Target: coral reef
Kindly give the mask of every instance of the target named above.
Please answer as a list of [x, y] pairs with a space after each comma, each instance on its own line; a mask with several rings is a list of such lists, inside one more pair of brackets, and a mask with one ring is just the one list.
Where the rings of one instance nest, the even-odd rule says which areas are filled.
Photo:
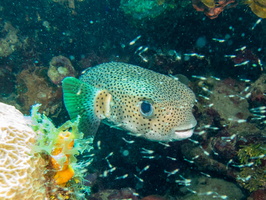
[[0, 57], [6, 57], [13, 53], [16, 49], [21, 47], [22, 45], [17, 34], [18, 34], [18, 30], [12, 26], [13, 25], [9, 22], [5, 22], [4, 24], [0, 24], [1, 34], [2, 37], [0, 39]]
[[[263, 125], [259, 126], [255, 123], [247, 123], [252, 119], [252, 114], [249, 109], [252, 102], [248, 93], [246, 83], [234, 80], [229, 78], [216, 82], [208, 78], [197, 82], [195, 89], [203, 88], [203, 91], [198, 91], [199, 95], [199, 103], [195, 112], [200, 126], [198, 131], [191, 140], [196, 140], [196, 142], [182, 144], [181, 150], [186, 159], [192, 162], [195, 168], [200, 171], [207, 171], [210, 173], [220, 174], [236, 181], [243, 187], [250, 191], [254, 191], [265, 187], [264, 184], [265, 177], [261, 174], [263, 170], [257, 169], [255, 165], [249, 166], [251, 162], [256, 163], [261, 166], [259, 157], [265, 155], [262, 147], [259, 152], [257, 148], [263, 140]], [[263, 79], [259, 78], [255, 87], [252, 85], [247, 87], [255, 95], [253, 87], [259, 90]], [[259, 180], [255, 183], [251, 181]], [[205, 126], [202, 124], [209, 124]], [[253, 175], [254, 179], [250, 177]], [[260, 103], [258, 106], [262, 106]]]
[[263, 190], [262, 188], [262, 190], [258, 190], [252, 193], [247, 199], [248, 200], [264, 200], [266, 196], [266, 189]]
[[[238, 173], [238, 171], [230, 166], [227, 165], [227, 163], [230, 159], [227, 158], [223, 160], [219, 157], [212, 153], [209, 156], [208, 154], [203, 152], [211, 152], [213, 148], [211, 144], [204, 144], [204, 148], [199, 146], [199, 145], [188, 143], [186, 143], [182, 145], [182, 154], [186, 156], [184, 157], [188, 160], [192, 160], [194, 168], [198, 170], [199, 171], [205, 171], [211, 173], [215, 173], [216, 175], [220, 175], [225, 176], [231, 179], [235, 179]], [[234, 156], [231, 150], [231, 153], [230, 151], [231, 156], [231, 160]], [[229, 145], [226, 145], [224, 148], [226, 149]], [[198, 159], [193, 159], [196, 157]]]
[[201, 177], [191, 177], [192, 183], [188, 190], [186, 187], [181, 188], [182, 192], [186, 194], [182, 198], [182, 199], [187, 200], [204, 200], [223, 199], [227, 199], [242, 200], [244, 197], [244, 195], [238, 186], [235, 184], [222, 179], [214, 178], [210, 178], [203, 176], [199, 176]]
[[57, 116], [60, 111], [62, 106], [61, 97], [62, 96], [60, 88], [55, 86], [51, 83], [50, 84], [46, 73], [48, 68], [42, 67], [35, 67], [33, 66], [23, 70], [16, 76], [17, 80], [17, 86], [18, 100], [20, 103], [22, 109], [21, 110], [23, 113], [28, 114], [31, 106], [36, 103], [41, 103], [42, 105], [40, 111], [45, 111], [47, 115], [52, 115]]
[[[200, 11], [204, 12], [206, 16], [207, 16], [211, 19], [213, 19], [217, 18], [220, 13], [225, 9], [233, 7], [235, 7], [238, 2], [239, 1], [231, 0], [192, 0], [192, 4], [194, 8], [198, 11]], [[251, 9], [254, 14], [261, 18], [266, 18], [266, 4], [264, 0], [240, 0], [239, 2], [242, 4], [247, 4]]]
[[24, 200], [29, 199], [44, 200], [46, 194], [44, 173], [46, 170], [47, 161], [38, 154], [32, 151], [36, 138], [36, 134], [28, 124], [22, 113], [21, 113], [12, 106], [0, 103], [0, 156], [0, 199], [5, 200], [19, 199]]
[[0, 164], [0, 198], [4, 200], [21, 199], [21, 200], [32, 199], [52, 199], [56, 200], [69, 199], [84, 199], [86, 194], [90, 193], [90, 187], [84, 185], [84, 177], [86, 173], [83, 168], [89, 165], [78, 161], [75, 156], [85, 151], [89, 151], [93, 148], [90, 143], [91, 139], [82, 140], [83, 134], [79, 133], [77, 127], [78, 121], [74, 122], [68, 121], [57, 129], [50, 120], [45, 115], [41, 115], [38, 111], [40, 105], [33, 107], [31, 119], [26, 117], [13, 107], [0, 102], [0, 155], [1, 153]]
[[251, 84], [251, 95], [249, 99], [249, 101], [252, 107], [256, 107], [263, 106], [266, 104], [266, 94], [265, 96], [266, 90], [266, 74], [262, 74], [255, 82]]
[[151, 195], [147, 196], [141, 199], [142, 200], [167, 200], [167, 199], [161, 196], [157, 195]]
[[229, 124], [231, 119], [231, 118], [238, 119], [247, 119], [251, 114], [249, 110], [249, 105], [247, 100], [242, 98], [240, 102], [239, 99], [242, 96], [236, 96], [228, 99], [228, 95], [233, 94], [238, 94], [242, 91], [243, 91], [245, 87], [244, 84], [238, 81], [228, 78], [216, 84], [212, 90], [212, 93], [210, 101], [214, 103], [213, 107], [220, 115], [222, 119], [226, 121], [225, 124]]
[[148, 1], [130, 0], [121, 0], [120, 5], [121, 9], [128, 15], [129, 15], [133, 18], [138, 20], [142, 20], [148, 18], [154, 18], [160, 15], [165, 11], [166, 7], [159, 4], [155, 1]]
[[130, 188], [123, 188], [119, 190], [111, 190], [113, 189], [104, 190], [98, 193], [94, 194], [90, 197], [89, 196], [88, 200], [112, 200], [125, 199], [136, 200], [140, 199], [136, 196], [136, 193], [134, 189]]
[[261, 140], [262, 144], [258, 142], [245, 145], [242, 145], [242, 148], [239, 149], [238, 154], [239, 160], [240, 162], [243, 166], [239, 175], [237, 179], [240, 185], [252, 192], [255, 191], [266, 188], [266, 172], [265, 174], [266, 168], [266, 145]]
[[235, 0], [217, 0], [219, 1], [213, 0], [192, 0], [192, 4], [194, 8], [198, 11], [202, 11], [207, 16], [211, 19], [214, 19], [218, 17], [218, 16], [224, 9], [229, 7], [228, 5], [230, 5], [230, 7], [232, 7], [233, 6], [229, 4], [232, 4], [235, 3]]
[[[41, 103], [40, 112], [47, 114], [57, 126], [69, 119], [63, 105], [60, 84], [63, 77], [79, 74], [86, 68], [110, 61], [120, 61], [141, 66], [168, 75], [183, 74], [192, 80], [186, 82], [193, 90], [197, 97], [197, 104], [194, 109], [198, 125], [195, 129], [193, 137], [182, 142], [158, 143], [148, 142], [102, 125], [94, 139], [95, 148], [92, 153], [85, 150], [86, 155], [77, 154], [80, 139], [73, 139], [72, 129], [52, 126], [39, 115], [37, 123], [46, 122], [47, 128], [32, 140], [38, 139], [40, 145], [46, 145], [47, 149], [38, 146], [33, 149], [32, 158], [41, 158], [46, 166], [43, 173], [37, 174], [45, 179], [45, 187], [40, 187], [50, 199], [74, 199], [73, 192], [86, 198], [90, 197], [96, 199], [103, 193], [112, 198], [132, 198], [128, 193], [133, 194], [138, 200], [152, 194], [161, 196], [167, 199], [206, 199], [217, 193], [216, 187], [208, 187], [217, 179], [226, 179], [230, 183], [237, 183], [246, 196], [242, 199], [256, 200], [265, 198], [265, 153], [256, 151], [265, 149], [266, 123], [266, 74], [266, 37], [265, 0], [233, 0], [206, 0], [115, 0], [101, 1], [73, 0], [25, 1], [16, 0], [12, 1], [0, 1], [0, 101], [13, 105], [24, 114], [28, 114], [32, 104]], [[6, 146], [1, 146], [0, 173], [6, 168], [1, 164], [6, 161], [14, 160], [13, 164], [19, 164], [18, 156], [24, 159], [21, 151], [2, 161], [2, 152], [6, 152]], [[19, 151], [24, 143], [28, 144], [26, 133], [20, 137], [16, 132]], [[132, 193], [120, 189], [132, 187]], [[7, 121], [0, 117], [0, 127]], [[0, 190], [12, 188], [0, 185]], [[47, 138], [46, 133], [58, 135], [49, 135], [53, 140]], [[14, 184], [14, 190], [18, 187], [19, 182]], [[9, 145], [1, 140], [0, 145]], [[197, 185], [192, 180], [199, 178]], [[53, 127], [53, 131], [44, 131]], [[6, 131], [0, 137], [4, 139]], [[4, 177], [0, 176], [1, 185]], [[242, 191], [235, 190], [239, 195]], [[221, 191], [220, 195], [228, 194]], [[90, 186], [92, 192], [88, 195]], [[88, 165], [93, 158], [92, 165]], [[18, 195], [13, 192], [9, 195]], [[16, 199], [24, 199], [20, 196]]]
[[[46, 116], [39, 113], [38, 110], [41, 105], [37, 105], [33, 107], [31, 114], [32, 118], [31, 124], [34, 130], [37, 134], [36, 142], [34, 148], [33, 146], [33, 151], [47, 156], [47, 160], [49, 160], [49, 164], [47, 166], [46, 178], [49, 182], [46, 187], [51, 188], [47, 192], [50, 197], [60, 197], [64, 199], [83, 199], [86, 193], [90, 193], [90, 187], [84, 185], [84, 175], [85, 177], [84, 168], [89, 164], [78, 163], [76, 157], [76, 156], [85, 151], [90, 151], [92, 148], [91, 144], [92, 138], [85, 139], [87, 141], [82, 140], [83, 134], [78, 131], [78, 121], [73, 121], [75, 122], [68, 121], [61, 126], [57, 128], [54, 125]], [[86, 161], [89, 162], [90, 159]]]
[[147, 0], [149, 1], [143, 0], [121, 0], [120, 3], [120, 7], [123, 11], [123, 12], [131, 17], [135, 20], [149, 20], [157, 17], [164, 14], [169, 10], [173, 10], [179, 7], [184, 7], [188, 5], [190, 1], [184, 1], [180, 2], [173, 0]]
[[48, 75], [48, 76], [53, 83], [57, 85], [60, 84], [61, 84], [61, 82], [65, 77], [69, 77], [70, 76], [75, 77], [76, 72], [69, 59], [65, 57], [60, 55], [60, 56], [53, 57], [49, 64]]
[[244, 3], [247, 4], [248, 4], [254, 14], [255, 13], [258, 17], [262, 18], [266, 18], [266, 4], [265, 0], [245, 0]]

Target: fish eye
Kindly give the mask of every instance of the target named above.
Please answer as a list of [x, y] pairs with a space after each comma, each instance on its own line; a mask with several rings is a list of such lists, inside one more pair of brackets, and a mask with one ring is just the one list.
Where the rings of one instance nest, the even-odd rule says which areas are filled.
[[146, 117], [150, 118], [149, 117], [153, 116], [154, 109], [153, 108], [152, 104], [148, 101], [145, 100], [141, 102], [140, 105], [140, 110], [141, 114], [145, 117]]

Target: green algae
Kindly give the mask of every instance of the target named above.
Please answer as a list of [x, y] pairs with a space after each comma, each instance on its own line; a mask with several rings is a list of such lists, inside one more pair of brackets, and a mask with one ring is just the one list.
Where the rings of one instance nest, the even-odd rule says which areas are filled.
[[241, 148], [238, 152], [238, 156], [242, 164], [246, 164], [252, 161], [253, 161], [255, 165], [260, 165], [262, 161], [262, 160], [265, 156], [266, 152], [265, 146], [264, 144], [264, 148], [262, 144], [251, 144], [247, 146], [241, 146], [244, 148]]
[[245, 146], [243, 145], [241, 149], [238, 151], [238, 155], [240, 162], [243, 166], [240, 170], [240, 173], [238, 178], [237, 179], [238, 183], [251, 192], [261, 189], [266, 187], [266, 167], [264, 163], [263, 165], [263, 160], [265, 163], [266, 151], [266, 146], [265, 144], [261, 144], [255, 143], [257, 144], [250, 144]]

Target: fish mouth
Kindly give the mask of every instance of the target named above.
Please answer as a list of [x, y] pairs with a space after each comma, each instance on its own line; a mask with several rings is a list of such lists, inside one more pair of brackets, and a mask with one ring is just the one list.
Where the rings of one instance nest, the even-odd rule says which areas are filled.
[[178, 130], [173, 131], [176, 133], [180, 132], [184, 132], [192, 130], [194, 130], [195, 127], [190, 128], [186, 129]]
[[178, 140], [182, 140], [188, 138], [192, 136], [195, 128], [195, 126], [193, 126], [193, 127], [185, 129], [176, 129], [174, 130], [175, 138]]

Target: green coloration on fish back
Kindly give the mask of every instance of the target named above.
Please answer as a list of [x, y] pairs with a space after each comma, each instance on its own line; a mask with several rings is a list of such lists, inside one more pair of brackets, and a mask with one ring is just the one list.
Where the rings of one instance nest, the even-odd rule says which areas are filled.
[[129, 64], [114, 62], [99, 65], [85, 70], [79, 80], [72, 77], [65, 78], [62, 85], [63, 89], [65, 105], [71, 118], [81, 117], [79, 126], [80, 130], [86, 134], [95, 134], [98, 128], [100, 121], [113, 127], [128, 131], [136, 136], [140, 136], [153, 141], [170, 141], [181, 140], [189, 137], [193, 134], [193, 130], [196, 125], [196, 121], [192, 113], [192, 108], [195, 101], [195, 95], [188, 87], [174, 78], [164, 75], [136, 66]]

